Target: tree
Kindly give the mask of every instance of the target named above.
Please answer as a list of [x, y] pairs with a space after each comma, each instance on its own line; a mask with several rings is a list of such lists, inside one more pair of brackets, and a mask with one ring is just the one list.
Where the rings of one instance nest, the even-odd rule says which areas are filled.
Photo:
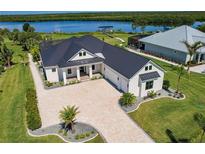
[[176, 68], [178, 76], [177, 83], [177, 87], [176, 91], [178, 94], [179, 90], [179, 87], [181, 79], [181, 76], [184, 75], [185, 72], [184, 67], [185, 66], [181, 65], [177, 67]]
[[21, 59], [21, 63], [25, 66], [27, 63], [26, 59], [26, 55], [27, 54], [23, 53], [18, 55]]
[[205, 24], [204, 24], [200, 26], [199, 25], [198, 30], [199, 30], [203, 32], [205, 32]]
[[36, 45], [32, 47], [30, 51], [32, 55], [34, 63], [35, 62], [41, 61], [40, 60], [39, 47], [38, 45], [37, 45]]
[[202, 130], [203, 131], [201, 137], [200, 142], [202, 142], [204, 134], [205, 134], [205, 116], [204, 118], [203, 114], [199, 113], [195, 113], [194, 115], [194, 119]]
[[24, 23], [23, 27], [23, 31], [26, 32], [28, 32], [28, 30], [30, 26], [30, 24], [28, 23]]
[[5, 66], [10, 67], [11, 65], [12, 55], [13, 57], [13, 51], [7, 48], [8, 47], [4, 44], [3, 44], [0, 49], [0, 58], [2, 62], [3, 62]]
[[4, 39], [1, 35], [0, 37], [0, 46], [3, 44], [4, 40]]
[[61, 120], [64, 124], [64, 128], [65, 130], [70, 129], [72, 132], [73, 130], [73, 126], [76, 119], [75, 119], [77, 114], [79, 113], [78, 108], [79, 107], [71, 106], [66, 106], [68, 107], [64, 107], [63, 110], [60, 111], [60, 115], [59, 116]]
[[35, 28], [31, 26], [29, 26], [27, 32], [35, 32]]
[[187, 70], [189, 72], [190, 67], [193, 56], [195, 55], [198, 49], [204, 46], [204, 43], [203, 43], [199, 41], [196, 42], [192, 44], [190, 44], [186, 41], [183, 41], [183, 42], [185, 45], [188, 51], [190, 58], [189, 56], [189, 60], [187, 64], [188, 65]]
[[126, 106], [128, 106], [134, 104], [136, 101], [136, 96], [134, 94], [130, 93], [123, 93], [123, 94], [120, 99], [121, 105]]

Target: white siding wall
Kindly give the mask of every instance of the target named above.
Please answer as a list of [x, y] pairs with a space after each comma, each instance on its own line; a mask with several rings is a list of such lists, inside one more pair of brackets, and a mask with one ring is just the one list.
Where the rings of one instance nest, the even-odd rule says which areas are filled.
[[[133, 93], [137, 96], [143, 97], [146, 96], [148, 91], [154, 90], [155, 92], [161, 89], [162, 89], [163, 80], [164, 76], [164, 72], [159, 69], [152, 63], [149, 62], [148, 64], [144, 66], [141, 70], [130, 79], [129, 86], [129, 92]], [[156, 80], [154, 80], [154, 82], [153, 89], [147, 90], [145, 90], [145, 84], [146, 84], [145, 82], [143, 83], [140, 82], [139, 75], [142, 74], [152, 72], [153, 72], [156, 71], [159, 73], [160, 77]], [[145, 71], [145, 67], [152, 65], [152, 70]]]
[[[81, 50], [76, 54], [77, 55], [73, 57], [72, 60], [72, 61], [75, 60], [80, 60], [84, 59], [93, 58], [93, 55], [92, 55], [85, 50], [81, 49], [83, 50]], [[83, 56], [83, 52], [86, 52], [86, 56]], [[80, 51], [82, 54], [82, 56], [79, 56]]]
[[46, 76], [47, 80], [50, 82], [59, 82], [58, 68], [57, 67], [55, 72], [52, 72], [52, 68], [46, 68], [44, 69]]
[[105, 64], [102, 72], [102, 73], [106, 79], [107, 79], [113, 83], [118, 89], [124, 91], [122, 92], [126, 92], [128, 91], [127, 87], [128, 83], [128, 79], [127, 79], [117, 72], [108, 66], [106, 65]]
[[166, 59], [171, 60], [176, 62], [185, 64], [187, 61], [187, 54], [183, 52], [167, 48], [151, 44], [147, 43], [142, 43], [145, 44], [145, 51], [148, 51], [154, 55], [155, 55], [166, 58]]

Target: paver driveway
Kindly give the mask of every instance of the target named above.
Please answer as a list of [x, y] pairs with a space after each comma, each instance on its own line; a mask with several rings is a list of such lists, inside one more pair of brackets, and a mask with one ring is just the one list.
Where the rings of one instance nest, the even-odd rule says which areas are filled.
[[77, 118], [78, 121], [90, 124], [94, 127], [103, 135], [107, 142], [153, 142], [148, 135], [131, 120], [121, 109], [118, 104], [119, 97], [121, 96], [121, 93], [111, 86], [108, 82], [103, 79], [85, 82], [78, 84], [53, 89], [49, 90], [45, 90], [42, 85], [42, 80], [41, 82], [40, 76], [34, 64], [31, 60], [31, 58], [29, 55], [30, 66], [36, 87], [39, 104], [40, 115], [42, 120], [42, 127], [44, 127], [58, 123], [59, 123], [59, 112], [64, 106], [71, 105], [75, 105], [79, 107], [80, 112]]

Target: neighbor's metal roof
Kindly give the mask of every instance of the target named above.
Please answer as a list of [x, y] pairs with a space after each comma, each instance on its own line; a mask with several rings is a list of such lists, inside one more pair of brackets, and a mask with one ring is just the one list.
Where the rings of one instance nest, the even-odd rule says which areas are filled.
[[[163, 32], [157, 33], [153, 35], [140, 39], [139, 41], [156, 45], [172, 49], [188, 53], [186, 46], [183, 43], [183, 41], [186, 41], [192, 44], [197, 41], [201, 41], [201, 42], [205, 43], [205, 33], [202, 32], [191, 27], [184, 25], [179, 27]], [[205, 48], [201, 48], [197, 51], [201, 52], [205, 52]]]

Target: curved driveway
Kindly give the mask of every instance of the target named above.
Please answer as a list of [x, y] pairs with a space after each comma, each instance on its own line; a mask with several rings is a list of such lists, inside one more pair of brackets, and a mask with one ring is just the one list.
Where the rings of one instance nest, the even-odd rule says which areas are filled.
[[94, 127], [103, 135], [107, 142], [128, 142], [153, 142], [153, 140], [138, 126], [122, 111], [118, 104], [118, 101], [121, 95], [121, 93], [111, 86], [108, 82], [103, 79], [85, 82], [78, 84], [47, 90], [44, 89], [42, 83], [39, 73], [31, 59], [31, 56], [29, 55], [30, 68], [34, 79], [35, 85], [37, 91], [37, 95], [39, 103], [38, 104], [42, 121], [42, 127], [44, 127], [55, 124], [60, 122], [58, 116], [60, 111], [64, 106], [71, 105], [75, 105], [79, 107], [80, 114], [76, 117], [78, 121], [90, 124]]

